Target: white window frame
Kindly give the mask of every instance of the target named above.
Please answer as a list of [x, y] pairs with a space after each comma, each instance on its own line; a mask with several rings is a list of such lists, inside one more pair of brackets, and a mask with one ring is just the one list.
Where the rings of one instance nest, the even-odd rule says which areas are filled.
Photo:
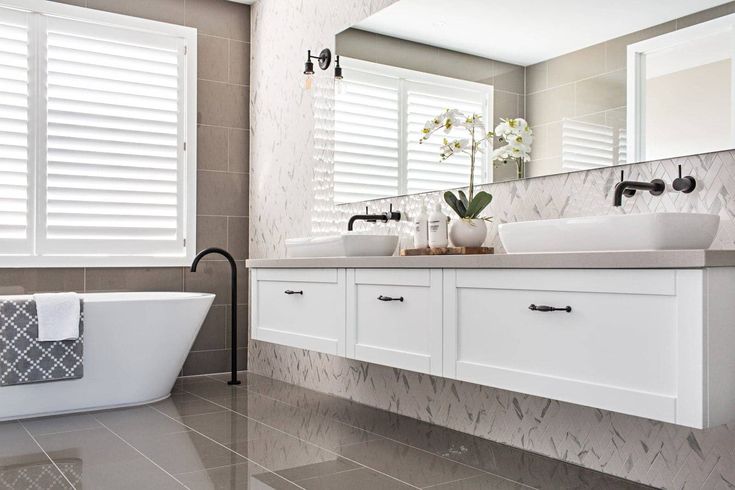
[[[733, 36], [731, 45], [732, 53], [732, 70], [731, 77], [735, 81], [735, 13], [724, 16], [628, 45], [627, 50], [627, 132], [626, 137], [627, 149], [626, 154], [628, 163], [647, 161], [645, 136], [646, 118], [645, 110], [646, 90], [646, 55], [650, 53], [720, 33], [729, 33]], [[735, 83], [732, 83], [732, 117], [735, 121]], [[717, 147], [705, 151], [719, 151]], [[731, 144], [735, 146], [735, 138]]]
[[[486, 93], [484, 102], [485, 110], [482, 116], [489, 130], [493, 128], [494, 96], [494, 86], [487, 84], [427, 73], [343, 56], [340, 59], [340, 63], [344, 70], [345, 78], [349, 77], [349, 70], [353, 69], [373, 74], [395, 78], [399, 80], [398, 98], [399, 102], [398, 116], [399, 134], [398, 142], [399, 146], [398, 167], [398, 196], [408, 195], [407, 186], [408, 169], [407, 162], [408, 147], [406, 118], [407, 114], [406, 83], [425, 84], [432, 86], [441, 86], [464, 90], [479, 91]], [[480, 162], [483, 178], [481, 183], [491, 183], [493, 179], [493, 167], [490, 163], [490, 157], [491, 149], [487, 149], [481, 156]], [[336, 205], [347, 205], [366, 201], [354, 201], [345, 203], [335, 201]], [[385, 196], [384, 198], [397, 197], [395, 196]], [[426, 192], [440, 192], [440, 190]]]
[[[178, 165], [178, 193], [183, 196], [177, 228], [182, 240], [183, 254], [154, 254], [130, 252], [110, 254], [103, 250], [98, 254], [66, 254], [57, 252], [38, 255], [43, 246], [39, 241], [38, 222], [45, 223], [45, 216], [38, 215], [46, 210], [37, 200], [47, 192], [42, 187], [42, 175], [45, 171], [45, 155], [37, 155], [37, 149], [46, 145], [35, 142], [45, 138], [45, 117], [40, 110], [30, 110], [37, 117], [29, 119], [29, 154], [28, 227], [33, 253], [0, 253], [0, 268], [51, 267], [166, 267], [190, 265], [196, 253], [197, 102], [197, 29], [178, 25], [58, 3], [46, 0], [0, 0], [0, 6], [28, 13], [90, 23], [92, 29], [119, 28], [138, 32], [142, 35], [150, 34], [174, 37], [183, 41], [183, 54], [179, 74], [183, 96], [180, 102]], [[31, 85], [42, 83], [46, 75], [40, 71], [38, 57], [45, 47], [35, 43], [37, 51], [30, 51]], [[37, 100], [37, 91], [32, 89], [29, 105], [34, 107], [44, 102]], [[32, 23], [37, 22], [44, 17], [34, 16]]]

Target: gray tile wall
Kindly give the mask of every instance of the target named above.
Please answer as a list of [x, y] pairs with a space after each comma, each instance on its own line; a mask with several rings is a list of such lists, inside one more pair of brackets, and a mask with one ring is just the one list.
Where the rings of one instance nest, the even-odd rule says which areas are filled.
[[[250, 7], [224, 0], [65, 0], [64, 3], [198, 28], [198, 115], [197, 248], [218, 246], [229, 250], [237, 260], [239, 270], [238, 327], [245, 333], [247, 329], [247, 275], [243, 262], [248, 256], [249, 127]], [[230, 345], [229, 336], [229, 270], [226, 262], [212, 256], [204, 260], [195, 274], [183, 268], [99, 268], [77, 269], [0, 269], [0, 294], [60, 291], [96, 292], [103, 291], [190, 291], [215, 292], [217, 297], [184, 366], [184, 374], [224, 372], [229, 368]], [[242, 334], [238, 351], [243, 362], [246, 356], [246, 334]]]

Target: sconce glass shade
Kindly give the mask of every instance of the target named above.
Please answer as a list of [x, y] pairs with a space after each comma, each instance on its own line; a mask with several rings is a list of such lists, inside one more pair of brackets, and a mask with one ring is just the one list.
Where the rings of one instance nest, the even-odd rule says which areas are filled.
[[312, 89], [313, 83], [313, 73], [311, 74], [307, 74], [305, 78], [305, 82], [304, 87], [307, 91]]

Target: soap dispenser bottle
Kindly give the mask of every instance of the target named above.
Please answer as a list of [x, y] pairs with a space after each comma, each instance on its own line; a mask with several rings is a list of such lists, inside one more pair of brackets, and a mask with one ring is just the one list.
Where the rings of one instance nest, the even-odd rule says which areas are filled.
[[440, 203], [436, 203], [434, 209], [428, 218], [428, 239], [429, 247], [434, 248], [442, 248], [448, 246], [447, 219], [447, 216], [442, 213]]
[[422, 248], [426, 248], [429, 246], [428, 241], [428, 220], [427, 211], [425, 203], [422, 203], [420, 214], [415, 219], [413, 224], [414, 228], [413, 233], [414, 247], [418, 249]]

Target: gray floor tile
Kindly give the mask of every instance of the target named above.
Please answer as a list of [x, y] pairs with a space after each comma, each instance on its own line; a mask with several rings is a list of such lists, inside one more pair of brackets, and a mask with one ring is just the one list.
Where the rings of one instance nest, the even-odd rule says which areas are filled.
[[57, 461], [72, 461], [76, 460], [83, 462], [84, 466], [89, 466], [144, 459], [139, 453], [107, 429], [101, 428], [37, 436], [37, 440], [52, 460]]
[[338, 452], [344, 457], [413, 485], [423, 487], [444, 483], [466, 478], [480, 474], [478, 470], [441, 458], [437, 456], [396, 442], [385, 440], [376, 440], [344, 447]]
[[431, 490], [528, 490], [533, 488], [505, 479], [491, 475], [482, 475], [458, 481], [427, 487]]
[[15, 470], [20, 466], [43, 464], [50, 462], [48, 458], [18, 422], [6, 422], [0, 424], [0, 472], [8, 469]]
[[[0, 423], [0, 488], [68, 489], [67, 477], [77, 488], [110, 489], [184, 488], [182, 483], [192, 489], [351, 489], [433, 488], [437, 490], [520, 489], [640, 489], [644, 486], [442, 427], [250, 373], [241, 373], [242, 386], [227, 386], [228, 375], [203, 376], [177, 380], [172, 398], [147, 406], [5, 423]], [[28, 432], [32, 433], [63, 473], [57, 470]]]
[[113, 431], [129, 440], [131, 440], [138, 436], [143, 437], [148, 437], [152, 435], [159, 435], [187, 431], [184, 426], [167, 416], [148, 406], [140, 406], [142, 407], [127, 408], [96, 413], [95, 417], [99, 422]]
[[188, 416], [183, 417], [179, 420], [186, 426], [220, 443], [225, 444], [240, 440], [249, 440], [267, 438], [277, 432], [258, 422], [235, 413], [229, 411], [216, 413]]
[[366, 468], [364, 468], [298, 481], [298, 484], [308, 490], [341, 490], [345, 489], [356, 490], [408, 490], [416, 487], [410, 486], [374, 471]]
[[135, 448], [164, 469], [168, 473], [175, 474], [198, 471], [224, 466], [233, 465], [246, 462], [245, 459], [223, 446], [194, 432], [179, 432], [139, 440], [134, 444]]
[[145, 458], [140, 458], [133, 460], [92, 465], [80, 464], [78, 468], [62, 468], [62, 470], [77, 490], [83, 490], [181, 490], [185, 487]]
[[191, 490], [295, 490], [300, 488], [279, 476], [257, 465], [251, 463], [247, 463], [178, 475], [176, 477]]
[[245, 386], [239, 385], [231, 386], [223, 382], [210, 379], [206, 379], [189, 385], [184, 384], [183, 389], [186, 392], [197, 394], [207, 398], [211, 398], [217, 396], [223, 396], [230, 395], [234, 393], [241, 393], [245, 391]]
[[198, 396], [188, 393], [174, 393], [168, 399], [149, 405], [170, 417], [178, 418], [184, 416], [218, 412], [226, 410], [227, 409], [205, 400]]
[[248, 394], [225, 399], [213, 398], [216, 403], [221, 403], [238, 413], [242, 414], [306, 441], [311, 442], [327, 449], [335, 449], [345, 445], [381, 438], [380, 436], [349, 426], [331, 418], [321, 416], [314, 411], [291, 406], [256, 393]]
[[356, 468], [359, 466], [331, 452], [284, 434], [273, 432], [266, 438], [252, 440], [241, 440], [233, 442], [229, 446], [239, 454], [274, 472], [292, 481], [330, 474]]
[[102, 427], [92, 415], [83, 413], [81, 414], [76, 414], [57, 416], [39, 418], [24, 420], [22, 423], [31, 434], [36, 435], [40, 435], [89, 429]]
[[242, 414], [247, 415], [253, 418], [262, 418], [274, 410], [287, 405], [274, 399], [255, 392], [244, 390], [221, 395], [204, 395], [207, 400]]

